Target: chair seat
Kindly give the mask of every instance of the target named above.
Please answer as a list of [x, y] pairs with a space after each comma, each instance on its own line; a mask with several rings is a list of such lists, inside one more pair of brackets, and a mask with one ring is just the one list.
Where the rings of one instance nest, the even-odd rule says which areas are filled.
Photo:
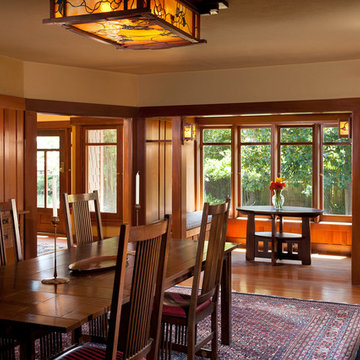
[[[185, 318], [187, 316], [189, 307], [190, 307], [190, 302], [191, 296], [187, 294], [183, 294], [175, 292], [165, 292], [164, 297], [163, 308], [162, 315], [169, 316]], [[207, 300], [197, 306], [196, 311], [198, 313], [207, 308], [211, 304], [211, 300]]]
[[[67, 360], [78, 360], [82, 359], [91, 360], [96, 360], [105, 359], [106, 349], [105, 347], [101, 346], [85, 344], [72, 349], [67, 352], [61, 356], [56, 359], [58, 360], [62, 359]], [[118, 360], [123, 360], [123, 353], [118, 350], [116, 358]], [[146, 360], [144, 357], [142, 360]]]

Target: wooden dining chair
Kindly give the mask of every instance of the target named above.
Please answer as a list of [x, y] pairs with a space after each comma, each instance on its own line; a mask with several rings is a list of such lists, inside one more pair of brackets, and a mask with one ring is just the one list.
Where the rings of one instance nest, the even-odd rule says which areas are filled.
[[[0, 203], [0, 265], [8, 265], [8, 259], [7, 248], [13, 247], [14, 251], [14, 256], [15, 262], [22, 261], [23, 257], [20, 236], [18, 217], [16, 203], [15, 199], [10, 199], [8, 202]], [[41, 359], [45, 359], [55, 355], [61, 352], [63, 347], [61, 333], [55, 332], [50, 332], [43, 330], [45, 331], [39, 331], [36, 337], [40, 341], [39, 351]], [[21, 344], [22, 339], [17, 332], [10, 329], [1, 329], [0, 336], [0, 360], [11, 359], [15, 359], [15, 347]], [[34, 347], [35, 338], [31, 340]]]
[[[130, 228], [126, 225], [121, 225], [118, 251], [112, 299], [108, 338], [105, 346], [91, 344], [84, 344], [66, 353], [58, 359], [68, 360], [77, 359], [129, 359], [133, 360], [144, 359], [155, 359], [157, 355], [157, 346], [159, 341], [162, 303], [163, 299], [163, 283], [167, 264], [169, 219], [166, 219], [157, 223]], [[124, 286], [125, 280], [125, 272], [132, 270], [132, 281], [129, 301], [124, 311], [122, 304], [126, 290]], [[129, 261], [129, 269], [126, 268], [128, 243], [133, 243], [135, 247], [135, 255], [133, 261]]]
[[14, 257], [15, 261], [19, 261], [23, 260], [20, 237], [18, 217], [15, 199], [11, 199], [7, 202], [0, 203], [0, 265], [5, 265], [8, 263], [7, 248], [13, 247], [14, 251]]
[[[170, 359], [172, 350], [180, 351], [186, 353], [188, 359], [195, 360], [195, 354], [213, 359], [217, 359], [218, 348], [217, 335], [218, 331], [217, 316], [219, 287], [220, 283], [222, 268], [226, 235], [227, 223], [230, 205], [230, 201], [228, 198], [225, 203], [217, 205], [204, 204], [200, 233], [198, 243], [192, 288], [190, 295], [177, 292], [166, 292], [164, 296], [164, 301], [162, 319], [162, 335], [161, 358]], [[201, 339], [197, 339], [197, 324], [201, 321], [211, 316], [211, 330], [209, 335]], [[209, 216], [211, 216], [211, 223], [208, 241], [205, 241], [205, 235]], [[201, 348], [211, 341], [211, 350], [205, 350]], [[201, 274], [203, 268], [202, 285], [201, 284]], [[203, 261], [206, 254], [206, 260], [203, 266]]]
[[[8, 259], [7, 248], [13, 248], [14, 252], [14, 258], [16, 262], [23, 260], [18, 220], [18, 217], [15, 199], [11, 199], [7, 202], [0, 203], [0, 265], [4, 266], [8, 264]], [[0, 334], [0, 359], [15, 359], [15, 347], [19, 344], [15, 335], [8, 332], [8, 329], [1, 329]]]
[[[93, 242], [94, 238], [92, 228], [90, 207], [90, 203], [93, 202], [95, 211], [96, 218], [97, 234], [98, 240], [103, 240], [103, 234], [98, 193], [97, 189], [91, 193], [77, 194], [69, 194], [65, 193], [63, 194], [65, 211], [65, 215], [67, 238], [68, 248], [73, 247], [74, 245], [72, 222], [74, 227], [76, 240], [76, 244], [79, 245]], [[72, 219], [71, 221], [70, 205], [72, 209]]]

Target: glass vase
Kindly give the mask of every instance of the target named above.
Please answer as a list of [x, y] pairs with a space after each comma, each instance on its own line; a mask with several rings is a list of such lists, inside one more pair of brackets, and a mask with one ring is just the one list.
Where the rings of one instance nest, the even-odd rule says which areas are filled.
[[272, 202], [275, 209], [282, 209], [284, 202], [284, 197], [281, 192], [281, 190], [275, 190], [275, 193], [272, 198]]

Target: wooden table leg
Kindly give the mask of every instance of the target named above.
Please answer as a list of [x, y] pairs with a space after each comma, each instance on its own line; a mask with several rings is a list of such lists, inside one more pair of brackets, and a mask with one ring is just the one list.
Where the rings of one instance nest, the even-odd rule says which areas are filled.
[[272, 253], [271, 255], [272, 265], [276, 265], [277, 255], [277, 248], [276, 229], [276, 216], [274, 215], [272, 215]]
[[224, 345], [230, 345], [232, 340], [232, 276], [231, 271], [232, 265], [231, 256], [231, 252], [224, 254], [224, 257], [221, 282], [221, 343]]
[[247, 227], [246, 249], [246, 260], [251, 261], [249, 260], [254, 260], [255, 254], [255, 236], [254, 238], [255, 230], [255, 215], [253, 214], [248, 214]]
[[300, 245], [301, 245], [299, 250], [300, 254], [300, 256], [303, 265], [311, 265], [311, 249], [310, 228], [310, 221], [309, 217], [303, 217], [302, 220], [302, 240]]

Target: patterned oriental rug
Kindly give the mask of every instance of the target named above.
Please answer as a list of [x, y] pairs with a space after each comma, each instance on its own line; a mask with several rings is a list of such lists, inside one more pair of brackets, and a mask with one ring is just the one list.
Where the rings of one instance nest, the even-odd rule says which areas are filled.
[[[220, 346], [219, 359], [224, 359], [240, 360], [244, 359], [275, 360], [286, 359], [291, 360], [320, 359], [325, 360], [356, 359], [357, 352], [360, 340], [360, 306], [326, 302], [312, 301], [238, 293], [233, 293], [233, 341], [231, 346]], [[171, 359], [186, 359], [186, 355], [175, 353]], [[198, 330], [201, 335], [201, 326]]]

